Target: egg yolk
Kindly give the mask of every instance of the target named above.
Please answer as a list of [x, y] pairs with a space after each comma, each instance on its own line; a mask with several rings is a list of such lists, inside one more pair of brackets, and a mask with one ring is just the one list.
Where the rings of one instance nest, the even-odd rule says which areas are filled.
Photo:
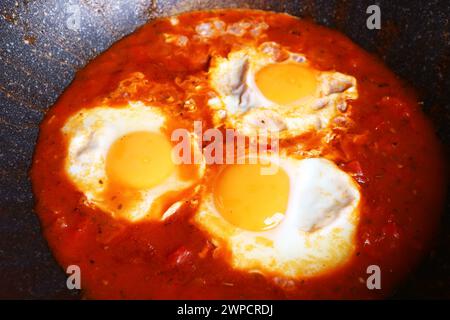
[[125, 135], [114, 142], [109, 150], [106, 161], [106, 172], [108, 177], [113, 183], [117, 183], [124, 186], [139, 189], [148, 188], [156, 186], [169, 176], [174, 170], [175, 166], [171, 159], [172, 146], [166, 137], [158, 133], [156, 133], [141, 131], [143, 132], [135, 132]]
[[266, 175], [262, 174], [263, 165], [259, 164], [237, 164], [227, 166], [219, 175], [215, 182], [213, 191], [214, 203], [218, 211], [227, 221], [240, 228], [252, 231], [259, 231], [271, 229], [278, 224], [285, 213], [287, 205], [289, 192], [289, 179], [287, 174], [281, 169], [277, 170], [274, 174]]
[[316, 72], [312, 69], [301, 64], [291, 63], [280, 63], [265, 66], [256, 73], [255, 78], [256, 85], [266, 98], [276, 103], [283, 104], [288, 104], [299, 100], [305, 97], [311, 96], [315, 94], [317, 85]]

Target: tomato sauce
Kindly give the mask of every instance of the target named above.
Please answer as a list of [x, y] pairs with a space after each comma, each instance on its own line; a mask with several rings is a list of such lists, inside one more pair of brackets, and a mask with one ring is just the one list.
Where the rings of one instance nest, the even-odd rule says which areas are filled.
[[[396, 287], [414, 268], [427, 251], [438, 225], [445, 189], [444, 161], [432, 127], [423, 114], [415, 94], [376, 58], [361, 49], [340, 33], [288, 15], [249, 10], [220, 10], [216, 11], [186, 13], [178, 16], [178, 24], [171, 23], [170, 18], [152, 21], [118, 42], [78, 72], [73, 82], [48, 112], [41, 126], [31, 172], [36, 208], [46, 238], [58, 262], [65, 268], [69, 265], [80, 265], [84, 297], [95, 299], [249, 299], [381, 298], [390, 295]], [[212, 54], [226, 55], [233, 46], [250, 41], [247, 35], [240, 37], [228, 35], [206, 41], [196, 38], [195, 25], [216, 17], [228, 24], [242, 20], [268, 24], [263, 37], [251, 40], [257, 44], [272, 40], [294, 52], [303, 53], [318, 70], [335, 70], [357, 78], [359, 98], [350, 102], [347, 114], [350, 125], [334, 128], [334, 138], [327, 146], [320, 149], [321, 156], [331, 159], [359, 183], [362, 201], [360, 220], [356, 239], [357, 250], [346, 265], [325, 275], [296, 281], [233, 270], [222, 255], [217, 257], [207, 235], [190, 222], [196, 206], [184, 206], [182, 212], [163, 222], [128, 222], [112, 218], [109, 214], [85, 205], [83, 193], [76, 189], [63, 170], [68, 147], [61, 130], [68, 118], [83, 108], [91, 108], [107, 102], [112, 108], [132, 99], [164, 108], [178, 124], [190, 128], [194, 119], [211, 125], [211, 116], [207, 106], [208, 90], [207, 72]], [[369, 265], [378, 265], [381, 270], [382, 290], [369, 290], [366, 285]], [[283, 143], [286, 149], [300, 143], [317, 144], [317, 135], [309, 134]], [[167, 35], [184, 35], [189, 40], [183, 48], [167, 42]]]

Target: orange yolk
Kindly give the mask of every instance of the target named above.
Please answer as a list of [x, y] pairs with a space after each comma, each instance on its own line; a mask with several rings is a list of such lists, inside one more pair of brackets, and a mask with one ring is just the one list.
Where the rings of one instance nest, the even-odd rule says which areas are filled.
[[317, 86], [316, 71], [308, 67], [301, 64], [291, 63], [279, 63], [265, 66], [256, 73], [255, 78], [256, 85], [266, 98], [276, 103], [283, 104], [287, 104], [295, 102], [303, 98], [315, 95]]
[[166, 137], [158, 133], [141, 131], [128, 134], [115, 141], [110, 148], [106, 160], [106, 172], [108, 177], [112, 183], [135, 189], [151, 188], [159, 184], [174, 172], [175, 166], [171, 158], [172, 146]]
[[287, 205], [289, 193], [289, 179], [287, 174], [282, 170], [276, 170], [276, 173], [268, 175], [262, 174], [263, 165], [259, 164], [236, 164], [227, 166], [219, 175], [215, 183], [213, 193], [215, 206], [219, 212], [227, 221], [240, 228], [252, 231], [260, 231], [272, 228], [278, 224], [280, 215], [284, 215]]

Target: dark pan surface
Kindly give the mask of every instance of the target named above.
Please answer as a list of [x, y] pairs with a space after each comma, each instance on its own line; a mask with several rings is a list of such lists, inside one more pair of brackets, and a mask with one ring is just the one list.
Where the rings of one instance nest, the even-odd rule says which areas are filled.
[[[450, 142], [450, 2], [446, 0], [422, 1], [417, 0], [405, 1], [352, 1], [348, 0], [288, 1], [272, 0], [225, 1], [99, 0], [39, 0], [2, 0], [0, 4], [0, 298], [78, 298], [80, 293], [67, 290], [65, 286], [65, 275], [55, 262], [41, 234], [38, 218], [33, 211], [33, 200], [28, 172], [40, 122], [46, 109], [52, 104], [73, 78], [75, 71], [120, 38], [130, 33], [149, 19], [194, 9], [225, 7], [246, 7], [287, 12], [294, 15], [311, 18], [320, 23], [341, 30], [361, 46], [379, 55], [395, 72], [415, 86], [423, 93], [424, 109], [433, 121], [441, 139], [448, 151]], [[447, 206], [436, 248], [418, 271], [394, 297], [450, 298], [450, 211]], [[366, 8], [375, 2], [382, 8], [382, 30], [366, 29]]]

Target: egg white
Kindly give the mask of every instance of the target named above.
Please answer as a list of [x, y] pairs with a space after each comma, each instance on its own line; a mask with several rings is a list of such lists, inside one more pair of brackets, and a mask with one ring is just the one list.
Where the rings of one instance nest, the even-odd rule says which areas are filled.
[[231, 252], [230, 263], [234, 269], [292, 278], [312, 277], [330, 271], [344, 264], [352, 254], [355, 248], [355, 237], [359, 216], [358, 208], [360, 199], [359, 188], [349, 175], [340, 170], [333, 162], [322, 158], [312, 158], [300, 160], [283, 156], [275, 161], [289, 175], [290, 189], [287, 210], [277, 226], [269, 230], [256, 232], [244, 230], [231, 224], [221, 216], [215, 206], [212, 192], [205, 195], [193, 222], [209, 234], [217, 247]]
[[266, 98], [258, 88], [255, 82], [255, 75], [262, 67], [275, 63], [297, 63], [310, 66], [309, 62], [304, 55], [287, 51], [274, 42], [262, 43], [258, 48], [248, 47], [232, 52], [226, 57], [217, 56], [213, 60], [209, 71], [210, 83], [217, 95], [209, 100], [209, 105], [214, 113], [214, 121], [217, 126], [225, 123], [228, 127], [232, 127], [246, 134], [252, 134], [263, 130], [279, 133], [283, 136], [290, 137], [312, 130], [320, 130], [327, 127], [333, 118], [347, 109], [347, 101], [358, 97], [356, 81], [354, 77], [337, 72], [320, 72], [317, 78], [318, 86], [315, 95], [287, 105], [280, 105]]
[[[62, 130], [68, 141], [68, 149], [65, 167], [65, 171], [70, 179], [85, 196], [87, 204], [99, 208], [115, 217], [121, 217], [133, 221], [150, 218], [149, 214], [154, 201], [169, 191], [176, 191], [185, 189], [193, 185], [194, 181], [183, 180], [178, 177], [177, 172], [173, 173], [160, 184], [151, 188], [137, 190], [139, 200], [134, 203], [126, 212], [120, 211], [110, 206], [105, 198], [105, 191], [108, 186], [108, 178], [106, 172], [106, 158], [111, 145], [118, 139], [129, 133], [143, 131], [160, 133], [166, 121], [166, 117], [160, 108], [147, 106], [140, 102], [132, 102], [120, 108], [113, 108], [106, 106], [101, 106], [90, 109], [83, 109], [68, 119]], [[199, 165], [199, 176], [203, 169]], [[157, 216], [168, 216], [161, 213]]]

